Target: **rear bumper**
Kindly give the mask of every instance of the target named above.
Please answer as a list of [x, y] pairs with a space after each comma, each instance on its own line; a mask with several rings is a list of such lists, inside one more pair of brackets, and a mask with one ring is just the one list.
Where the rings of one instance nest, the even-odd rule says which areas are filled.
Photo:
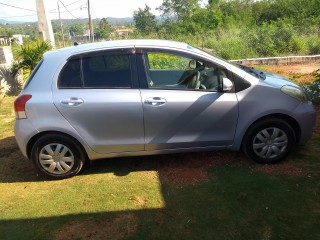
[[31, 122], [26, 119], [16, 119], [14, 128], [15, 138], [20, 150], [25, 157], [28, 158], [27, 153], [27, 146], [29, 141], [32, 137], [33, 136], [37, 134], [38, 132], [31, 123]]

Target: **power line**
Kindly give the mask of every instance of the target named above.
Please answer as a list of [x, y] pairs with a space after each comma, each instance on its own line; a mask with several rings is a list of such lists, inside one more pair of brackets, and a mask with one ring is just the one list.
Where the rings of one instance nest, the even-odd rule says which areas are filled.
[[98, 18], [97, 15], [91, 5], [90, 9], [94, 12], [93, 13], [95, 16], [95, 18]]
[[38, 12], [35, 10], [33, 10], [19, 7], [7, 4], [3, 3], [0, 3], [2, 5], [9, 6], [10, 7], [19, 9], [27, 11]]
[[[82, 1], [82, 2], [85, 0], [78, 0], [69, 4], [65, 5], [67, 7], [73, 5], [74, 4]], [[58, 13], [57, 10], [59, 9], [53, 9], [48, 11], [50, 13]], [[65, 8], [66, 7], [61, 7], [61, 8]], [[69, 10], [72, 11], [74, 10]], [[66, 10], [65, 12], [67, 12]]]
[[60, 0], [59, 0], [63, 6], [67, 11], [70, 15], [77, 19], [81, 19], [77, 17], [72, 14], [66, 7], [64, 3]]
[[[60, 11], [60, 13], [64, 13], [71, 12], [81, 9], [79, 8], [82, 6], [78, 7], [74, 9], [67, 11]], [[51, 12], [48, 13], [59, 13], [57, 10], [56, 12], [51, 11]]]

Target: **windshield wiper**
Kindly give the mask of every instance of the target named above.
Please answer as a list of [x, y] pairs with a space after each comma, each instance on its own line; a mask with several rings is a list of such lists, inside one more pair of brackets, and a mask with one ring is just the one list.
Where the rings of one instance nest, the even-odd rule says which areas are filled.
[[259, 78], [263, 80], [267, 79], [266, 78], [266, 76], [264, 72], [260, 70], [256, 69], [252, 68], [254, 67], [249, 67], [239, 64], [237, 64], [238, 67], [254, 76]]

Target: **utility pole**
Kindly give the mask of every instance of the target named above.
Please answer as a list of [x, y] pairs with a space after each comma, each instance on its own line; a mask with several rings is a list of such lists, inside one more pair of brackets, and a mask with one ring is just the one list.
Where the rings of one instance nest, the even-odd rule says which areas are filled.
[[55, 44], [53, 32], [51, 22], [47, 16], [43, 0], [36, 0], [36, 4], [38, 21], [38, 26], [40, 38], [43, 41], [50, 41], [51, 44], [54, 49], [55, 45]]
[[57, 1], [59, 16], [60, 24], [62, 37], [63, 47], [65, 47], [64, 36], [64, 34], [63, 23], [62, 23], [60, 11], [59, 2]]
[[94, 36], [93, 27], [91, 15], [90, 6], [90, 0], [88, 0], [87, 5], [89, 6], [87, 7], [88, 9], [89, 26], [90, 37], [89, 35], [89, 37], [91, 42], [94, 42]]

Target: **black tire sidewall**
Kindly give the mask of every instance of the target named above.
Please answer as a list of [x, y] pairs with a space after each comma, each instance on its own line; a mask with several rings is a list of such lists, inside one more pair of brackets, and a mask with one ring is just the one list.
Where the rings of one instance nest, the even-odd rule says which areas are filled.
[[[281, 119], [271, 118], [267, 119], [265, 119], [258, 122], [253, 125], [247, 132], [244, 138], [243, 144], [242, 148], [244, 152], [248, 157], [256, 162], [269, 164], [277, 162], [285, 158], [292, 150], [295, 145], [296, 141], [296, 138], [295, 133], [291, 126], [285, 121]], [[288, 143], [287, 147], [283, 153], [276, 157], [271, 159], [266, 159], [262, 158], [257, 155], [256, 154], [253, 149], [253, 141], [256, 135], [262, 130], [268, 128], [273, 128], [271, 127], [275, 127], [280, 129], [285, 132], [288, 138]]]
[[[58, 179], [62, 179], [71, 177], [77, 174], [81, 169], [84, 163], [85, 159], [82, 149], [77, 146], [78, 144], [72, 139], [68, 137], [54, 134], [49, 134], [51, 135], [46, 135], [39, 138], [35, 143], [31, 151], [31, 158], [34, 163], [37, 170], [42, 175], [51, 178]], [[54, 143], [59, 143], [64, 145], [68, 147], [73, 154], [74, 156], [74, 164], [71, 170], [64, 174], [52, 174], [45, 170], [41, 165], [39, 161], [39, 154], [42, 148], [47, 145], [49, 144], [53, 144]]]

